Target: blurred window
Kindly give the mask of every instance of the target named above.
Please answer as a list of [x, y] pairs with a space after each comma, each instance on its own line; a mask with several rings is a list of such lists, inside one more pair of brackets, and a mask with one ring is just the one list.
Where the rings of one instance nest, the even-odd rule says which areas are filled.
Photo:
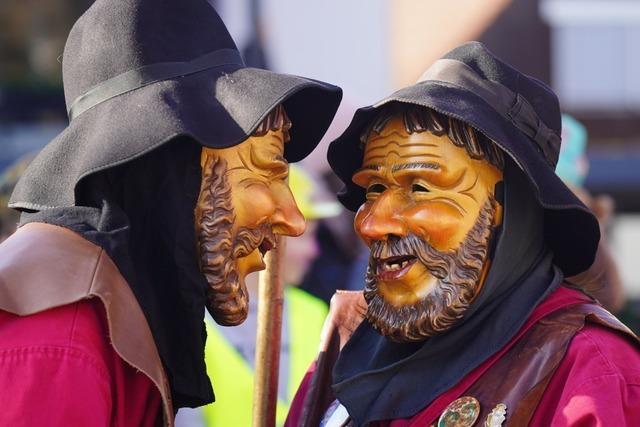
[[638, 273], [638, 253], [640, 253], [640, 215], [636, 214], [628, 214], [624, 215], [617, 215], [613, 221], [609, 236], [611, 250], [615, 257], [617, 262], [627, 297], [633, 299], [640, 299], [640, 276]]
[[560, 97], [564, 109], [569, 109], [573, 111], [634, 110], [640, 109], [640, 58], [637, 50], [640, 45], [640, 1], [634, 0], [540, 0], [540, 14], [552, 27], [552, 82]]

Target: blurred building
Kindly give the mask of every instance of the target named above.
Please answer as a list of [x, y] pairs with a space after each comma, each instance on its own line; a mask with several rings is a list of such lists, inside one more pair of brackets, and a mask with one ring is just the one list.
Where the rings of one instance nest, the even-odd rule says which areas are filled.
[[1, 0], [0, 5], [0, 174], [18, 159], [29, 153], [36, 152], [65, 127], [67, 122], [63, 91], [60, 59], [68, 32], [79, 15], [91, 4], [91, 0]]

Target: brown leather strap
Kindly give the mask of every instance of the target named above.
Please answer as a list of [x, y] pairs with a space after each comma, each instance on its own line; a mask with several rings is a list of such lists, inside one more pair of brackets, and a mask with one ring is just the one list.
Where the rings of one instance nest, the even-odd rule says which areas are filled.
[[362, 291], [348, 291], [338, 290], [331, 299], [330, 310], [322, 329], [319, 355], [316, 361], [316, 367], [311, 379], [309, 387], [303, 403], [301, 420], [298, 424], [302, 427], [314, 427], [318, 426], [330, 404], [336, 399], [331, 387], [332, 381], [332, 371], [340, 351], [363, 320], [366, 313], [367, 307]]
[[40, 223], [29, 223], [20, 229], [0, 245], [0, 309], [17, 315], [24, 316], [94, 297], [99, 298], [103, 303], [107, 318], [112, 346], [122, 359], [148, 377], [159, 390], [163, 402], [164, 425], [172, 427], [174, 423], [174, 415], [169, 384], [150, 330], [145, 317], [130, 288], [112, 261], [102, 249], [66, 228]]
[[332, 371], [339, 353], [339, 336], [336, 330], [330, 334], [328, 348], [320, 352], [316, 361], [316, 367], [311, 379], [308, 391], [303, 404], [301, 420], [299, 424], [300, 427], [317, 427], [322, 419], [326, 410], [335, 399], [335, 396], [330, 386], [332, 383]]
[[506, 422], [511, 427], [527, 426], [533, 416], [546, 388], [563, 358], [571, 341], [577, 332], [582, 329], [587, 321], [616, 330], [630, 337], [640, 345], [637, 337], [625, 326], [603, 308], [595, 304], [582, 304], [563, 309], [543, 319], [531, 328], [525, 336], [464, 393], [479, 399], [481, 406], [480, 420], [485, 420], [490, 411], [500, 403], [504, 403], [507, 407]]
[[93, 282], [101, 250], [78, 235], [61, 227], [37, 223], [32, 223], [22, 227], [0, 245], [0, 309], [22, 316], [32, 314], [80, 300], [89, 296], [89, 290]]

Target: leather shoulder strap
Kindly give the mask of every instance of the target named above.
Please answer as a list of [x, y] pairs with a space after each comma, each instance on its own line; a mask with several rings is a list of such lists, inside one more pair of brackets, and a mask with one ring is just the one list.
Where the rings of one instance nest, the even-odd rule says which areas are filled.
[[29, 223], [20, 229], [0, 245], [0, 309], [17, 315], [24, 316], [94, 297], [99, 298], [104, 305], [110, 333], [111, 344], [120, 357], [134, 368], [142, 372], [154, 383], [162, 397], [165, 426], [173, 426], [174, 415], [169, 384], [147, 321], [133, 293], [113, 262], [102, 249], [66, 228], [40, 223]]
[[572, 306], [552, 314], [538, 322], [529, 332], [476, 382], [464, 394], [478, 398], [481, 404], [480, 420], [485, 420], [492, 409], [502, 402], [507, 408], [506, 419], [507, 425], [516, 427], [528, 425], [548, 384], [567, 351], [569, 344], [577, 332], [583, 328], [586, 322], [592, 322], [610, 328], [626, 335], [639, 344], [638, 338], [616, 318], [599, 305], [590, 303]]
[[630, 339], [636, 344], [640, 344], [640, 339], [636, 334], [602, 306], [595, 304], [583, 304], [575, 307], [575, 310], [585, 315], [587, 322], [610, 328], [624, 335]]
[[0, 245], [0, 309], [22, 316], [32, 314], [80, 300], [89, 296], [102, 250], [71, 231], [60, 227], [38, 223], [31, 223], [22, 227]]

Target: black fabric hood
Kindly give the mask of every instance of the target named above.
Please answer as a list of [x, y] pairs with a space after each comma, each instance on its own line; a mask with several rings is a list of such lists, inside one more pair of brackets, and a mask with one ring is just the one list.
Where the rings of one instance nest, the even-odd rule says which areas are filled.
[[175, 408], [202, 405], [213, 401], [214, 396], [204, 363], [204, 350], [206, 335], [203, 323], [207, 284], [199, 269], [194, 228], [194, 206], [197, 200], [201, 181], [199, 164], [200, 146], [194, 141], [183, 138], [172, 141], [149, 154], [126, 164], [92, 175], [81, 182], [78, 189], [78, 201], [82, 206], [52, 208], [33, 213], [22, 213], [20, 226], [30, 222], [42, 222], [62, 226], [74, 231], [106, 251], [130, 286], [146, 317], [168, 377]]
[[544, 231], [554, 254], [554, 263], [560, 267], [566, 276], [574, 275], [587, 269], [593, 262], [599, 239], [599, 227], [595, 217], [554, 172], [559, 153], [561, 121], [558, 101], [553, 91], [541, 82], [519, 72], [497, 58], [479, 42], [469, 42], [451, 51], [432, 65], [415, 85], [403, 88], [373, 105], [358, 109], [350, 125], [340, 137], [331, 143], [327, 157], [332, 168], [345, 185], [338, 197], [348, 209], [356, 211], [365, 199], [364, 190], [352, 182], [351, 176], [362, 165], [363, 153], [359, 138], [367, 126], [373, 121], [381, 108], [390, 103], [403, 103], [427, 107], [469, 124], [495, 142], [527, 176], [539, 205], [544, 208], [545, 224]]

